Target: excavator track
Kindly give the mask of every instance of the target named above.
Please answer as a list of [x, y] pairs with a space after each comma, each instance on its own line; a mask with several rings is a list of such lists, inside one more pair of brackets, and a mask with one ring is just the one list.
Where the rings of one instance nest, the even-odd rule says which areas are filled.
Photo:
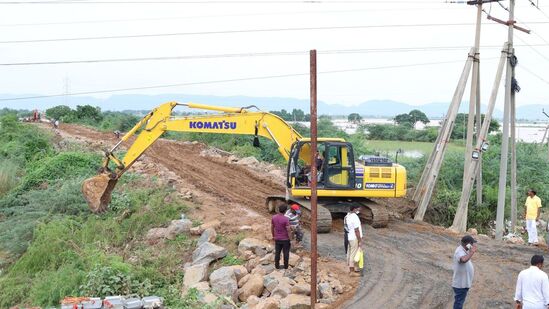
[[[328, 233], [331, 231], [332, 213], [337, 213], [344, 215], [348, 212], [352, 204], [356, 204], [361, 207], [360, 218], [375, 228], [382, 228], [387, 227], [389, 220], [389, 214], [385, 206], [378, 204], [370, 199], [361, 198], [345, 200], [341, 200], [336, 198], [320, 198], [318, 202], [318, 214], [317, 221], [318, 233]], [[310, 210], [311, 212], [310, 200], [302, 198], [297, 198], [293, 197], [289, 199], [289, 203], [296, 203], [302, 206], [306, 211], [302, 212], [303, 223], [310, 228]], [[270, 212], [274, 213], [278, 205], [286, 203], [285, 196], [269, 196], [265, 202]]]
[[[332, 217], [330, 211], [326, 208], [319, 202], [317, 205], [317, 233], [330, 233], [332, 226]], [[300, 198], [292, 198], [287, 202], [292, 203], [296, 203], [300, 205], [302, 210], [302, 221], [304, 225], [310, 228], [311, 208], [310, 201], [306, 199]], [[266, 204], [267, 208], [271, 213], [275, 213], [279, 205], [287, 203], [285, 196], [269, 196], [266, 200]]]
[[363, 211], [360, 212], [359, 217], [369, 223], [372, 227], [377, 228], [382, 228], [387, 227], [389, 220], [389, 214], [387, 210], [386, 206], [381, 205], [367, 199], [363, 199], [363, 200], [359, 202], [363, 208]]

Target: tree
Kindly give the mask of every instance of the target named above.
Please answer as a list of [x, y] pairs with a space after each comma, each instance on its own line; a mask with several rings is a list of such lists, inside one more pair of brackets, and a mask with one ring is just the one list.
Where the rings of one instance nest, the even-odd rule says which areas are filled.
[[284, 120], [287, 121], [291, 121], [293, 119], [291, 114], [290, 114], [284, 109], [280, 110], [282, 111], [271, 111], [269, 112], [278, 116]]
[[64, 120], [64, 118], [67, 118], [71, 116], [74, 112], [71, 108], [65, 105], [60, 105], [56, 106], [46, 110], [46, 116], [53, 119]]
[[300, 109], [293, 109], [292, 112], [292, 117], [293, 121], [303, 121], [304, 119], [305, 113]]
[[91, 121], [98, 122], [102, 120], [103, 116], [99, 107], [94, 107], [90, 105], [86, 105], [82, 106], [78, 105], [76, 111], [76, 117], [80, 120], [87, 121]]
[[[466, 136], [467, 130], [468, 114], [464, 113], [459, 113], [456, 117], [454, 129], [453, 130], [451, 136], [452, 139], [464, 139]], [[491, 119], [489, 127], [488, 133], [498, 131], [500, 125], [495, 119]], [[481, 122], [484, 121], [485, 115], [481, 115]], [[476, 116], [475, 118], [474, 124], [476, 130]]]
[[290, 113], [284, 109], [280, 110], [282, 111], [270, 111], [270, 113], [274, 114], [282, 118], [283, 120], [288, 121], [310, 121], [310, 114], [305, 114], [305, 112], [300, 109], [293, 109], [291, 113]]
[[348, 121], [352, 123], [360, 123], [362, 119], [362, 117], [357, 113], [352, 113], [348, 115]]
[[417, 122], [421, 122], [424, 124], [426, 124], [430, 122], [430, 121], [426, 115], [426, 114], [419, 110], [415, 109], [411, 111], [410, 110], [409, 114], [411, 118], [412, 118], [414, 122], [414, 127]]
[[413, 126], [411, 118], [409, 114], [400, 114], [394, 117], [394, 121], [399, 125], [403, 126], [407, 126], [411, 127]]
[[395, 115], [394, 121], [399, 125], [401, 125], [409, 127], [414, 128], [417, 123], [417, 122], [421, 122], [425, 124], [429, 123], [430, 121], [426, 115], [426, 114], [419, 110], [415, 109], [406, 114], [400, 114], [396, 116]]

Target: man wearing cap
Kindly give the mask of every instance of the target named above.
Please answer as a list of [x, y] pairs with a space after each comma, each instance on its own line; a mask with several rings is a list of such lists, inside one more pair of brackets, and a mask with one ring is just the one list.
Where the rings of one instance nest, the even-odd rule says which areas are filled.
[[547, 309], [549, 304], [549, 279], [547, 274], [543, 270], [544, 257], [540, 255], [534, 255], [531, 259], [531, 267], [520, 272], [517, 280], [515, 297], [514, 297], [516, 304], [515, 308], [524, 309]]
[[290, 227], [293, 232], [298, 246], [299, 246], [301, 241], [303, 237], [303, 233], [300, 226], [300, 217], [301, 213], [300, 208], [298, 204], [292, 204], [288, 210], [286, 211], [285, 215], [289, 220]]
[[528, 245], [538, 245], [538, 239], [536, 222], [539, 220], [540, 213], [542, 205], [541, 204], [541, 199], [536, 195], [536, 191], [530, 189], [527, 193], [528, 196], [525, 203], [525, 213], [526, 227], [528, 234]]
[[348, 238], [347, 261], [349, 266], [349, 270], [352, 276], [353, 275], [357, 274], [360, 270], [357, 264], [354, 260], [354, 258], [362, 244], [362, 236], [363, 238], [361, 223], [360, 219], [358, 215], [360, 211], [360, 206], [354, 204], [350, 206], [350, 212], [345, 216], [344, 220], [344, 224], [345, 228], [348, 232]]
[[471, 259], [477, 250], [476, 240], [471, 235], [466, 235], [461, 240], [461, 244], [456, 249], [453, 258], [453, 272], [452, 285], [454, 292], [454, 302], [453, 309], [462, 309], [469, 289], [471, 288], [474, 274], [474, 268]]

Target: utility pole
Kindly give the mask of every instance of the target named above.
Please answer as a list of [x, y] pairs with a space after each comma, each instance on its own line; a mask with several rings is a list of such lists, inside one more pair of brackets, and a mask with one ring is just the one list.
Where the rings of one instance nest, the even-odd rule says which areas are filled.
[[[517, 172], [516, 149], [516, 114], [515, 95], [515, 91], [511, 90], [510, 110], [511, 144], [511, 227], [510, 232], [514, 234], [517, 218], [517, 178], [516, 180]], [[512, 71], [513, 81], [514, 77], [514, 68], [513, 66]]]
[[452, 100], [447, 113], [446, 118], [441, 129], [430, 158], [431, 164], [427, 164], [420, 179], [424, 182], [420, 183], [416, 189], [417, 193], [417, 203], [418, 207], [413, 220], [422, 221], [426, 210], [431, 198], [433, 190], [436, 184], [447, 146], [454, 126], [460, 103], [461, 103], [475, 54], [474, 48], [471, 48], [466, 62]]
[[499, 179], [498, 198], [496, 220], [496, 240], [502, 240], [504, 229], [504, 216], [506, 193], [507, 170], [509, 146], [509, 132], [512, 85], [513, 67], [515, 63], [511, 63], [513, 54], [513, 38], [514, 12], [515, 0], [510, 0], [509, 5], [508, 34], [508, 43], [506, 77], [503, 128], [503, 134], [501, 148], [501, 153]]
[[310, 50], [310, 113], [311, 157], [311, 196], [310, 200], [311, 210], [311, 280], [310, 304], [312, 309], [314, 309], [317, 299], [317, 261], [318, 257], [317, 248], [317, 168], [315, 162], [316, 162], [317, 140], [317, 67], [316, 50]]
[[[478, 65], [478, 71], [477, 73], [479, 77], [477, 79], [477, 86], [476, 109], [476, 138], [478, 142], [482, 124], [481, 111], [480, 86], [480, 62]], [[483, 178], [482, 180], [482, 160], [479, 160], [479, 167], [477, 173], [476, 180], [477, 196], [476, 201], [477, 207], [481, 206], [482, 204]]]
[[[474, 60], [473, 69], [473, 76], [471, 86], [471, 91], [468, 122], [467, 131], [467, 149], [465, 159], [464, 174], [471, 162], [469, 155], [471, 154], [473, 142], [473, 130], [475, 107], [477, 115], [477, 135], [481, 129], [480, 91], [479, 64], [478, 60], [480, 37], [480, 30], [482, 11], [482, 4], [492, 2], [497, 2], [501, 0], [471, 0], [466, 2], [469, 5], [477, 5], [477, 19], [475, 41], [475, 45], [470, 52], [464, 69], [445, 119], [441, 126], [434, 148], [428, 159], [427, 163], [424, 169], [419, 182], [412, 198], [418, 206], [414, 219], [419, 221], [423, 220], [424, 215], [431, 198], [446, 149], [446, 145], [449, 141], [451, 133], [455, 124], [455, 120], [471, 68], [471, 64]], [[482, 192], [481, 171], [479, 170], [476, 175], [477, 180], [477, 204], [482, 204]], [[463, 182], [464, 186], [473, 185], [475, 178], [471, 179], [464, 176]], [[466, 220], [467, 213], [465, 209], [464, 215]]]
[[[502, 77], [508, 50], [508, 45], [506, 42], [502, 49], [500, 60], [493, 85], [485, 117], [478, 135], [475, 148], [472, 153], [470, 153], [472, 160], [466, 171], [466, 176], [470, 183], [474, 181], [480, 167], [480, 160], [482, 153], [488, 150], [487, 137], [491, 120], [497, 97], [499, 87]], [[466, 231], [467, 217], [467, 209], [472, 189], [472, 185], [463, 187], [460, 199], [451, 229], [455, 230], [462, 233]]]
[[[472, 183], [468, 183], [470, 179], [467, 179], [466, 171], [471, 163], [471, 155], [474, 142], [474, 126], [475, 118], [480, 118], [480, 109], [479, 68], [480, 61], [479, 56], [480, 37], [481, 29], [482, 3], [476, 5], [477, 9], [475, 40], [474, 44], [475, 56], [473, 64], [471, 84], [467, 128], [466, 150], [464, 156], [464, 164], [463, 183], [462, 188], [468, 185], [474, 185], [474, 179]], [[481, 200], [482, 196], [482, 180], [480, 177], [476, 179], [477, 183], [477, 204], [480, 205], [478, 201], [479, 195]], [[479, 132], [480, 124], [477, 119], [477, 135]], [[465, 212], [463, 216], [467, 217], [467, 212]], [[476, 111], [476, 117], [475, 117], [475, 109]]]

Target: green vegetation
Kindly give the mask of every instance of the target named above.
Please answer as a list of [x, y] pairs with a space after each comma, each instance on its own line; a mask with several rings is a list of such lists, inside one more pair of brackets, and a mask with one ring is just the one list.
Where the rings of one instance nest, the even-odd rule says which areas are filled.
[[[414, 141], [425, 142], [434, 142], [438, 134], [438, 128], [434, 127], [427, 127], [422, 130], [413, 129], [417, 122], [429, 123], [429, 119], [420, 110], [414, 110], [409, 113], [397, 115], [394, 119], [398, 125], [376, 124], [365, 125], [358, 128], [361, 130], [366, 130], [368, 133], [368, 139], [373, 140]], [[467, 130], [467, 123], [468, 115], [461, 113], [457, 115], [454, 128], [452, 132], [451, 139], [455, 141], [459, 140], [463, 140]], [[499, 124], [496, 120], [492, 120], [489, 129], [489, 133], [493, 132], [497, 132], [499, 128]], [[484, 119], [484, 114], [481, 118]]]
[[405, 126], [410, 128], [414, 128], [417, 122], [421, 122], [424, 124], [426, 124], [430, 122], [428, 118], [425, 113], [421, 112], [420, 110], [414, 109], [408, 113], [402, 114], [400, 114], [394, 117], [394, 121], [400, 126]]
[[284, 108], [280, 111], [270, 111], [270, 113], [274, 114], [282, 118], [283, 120], [288, 121], [310, 121], [310, 114], [305, 114], [305, 112], [300, 109], [293, 109], [291, 113], [287, 112]]
[[[459, 113], [456, 117], [455, 124], [454, 128], [452, 132], [451, 138], [455, 140], [461, 139], [465, 139], [467, 131], [468, 114], [463, 113]], [[497, 132], [499, 128], [499, 124], [496, 120], [492, 119], [490, 123], [489, 129], [489, 133], [492, 132]], [[485, 115], [481, 115], [482, 122], [484, 119]], [[476, 120], [475, 118], [474, 123], [476, 127]]]
[[[370, 149], [375, 152], [379, 152], [382, 154], [387, 154], [394, 157], [396, 151], [400, 149], [404, 151], [404, 153], [409, 152], [418, 152], [424, 155], [429, 155], [432, 151], [434, 146], [434, 142], [416, 142], [402, 141], [380, 140], [368, 140], [365, 145]], [[453, 152], [459, 152], [464, 153], [465, 147], [460, 144], [456, 143], [448, 143], [448, 151]]]
[[366, 130], [368, 133], [367, 135], [370, 140], [385, 140], [400, 141], [423, 142], [433, 142], [436, 140], [438, 133], [438, 128], [434, 127], [426, 127], [425, 129], [421, 130], [414, 129], [408, 125], [400, 125], [373, 124], [367, 125], [359, 126], [358, 132]]
[[[9, 113], [0, 118], [0, 274], [0, 308], [8, 308], [15, 305], [28, 306], [56, 306], [64, 296], [128, 294], [139, 296], [155, 294], [164, 297], [167, 306], [173, 308], [190, 308], [205, 307], [198, 304], [196, 292], [191, 292], [184, 298], [180, 296], [182, 277], [181, 266], [189, 257], [196, 242], [185, 235], [164, 243], [161, 250], [144, 242], [144, 234], [151, 228], [165, 225], [189, 210], [173, 190], [138, 176], [129, 174], [120, 181], [113, 195], [112, 207], [108, 213], [100, 216], [90, 213], [80, 191], [82, 181], [95, 173], [101, 161], [99, 155], [76, 151], [61, 151], [53, 149], [51, 137], [32, 125], [17, 123], [15, 114]], [[226, 263], [238, 263], [238, 258], [227, 259]]]
[[52, 119], [56, 119], [66, 123], [75, 123], [82, 124], [94, 127], [104, 131], [112, 131], [117, 130], [123, 132], [127, 131], [133, 127], [138, 122], [140, 118], [134, 115], [128, 113], [114, 112], [101, 112], [100, 107], [94, 107], [89, 105], [79, 106], [74, 110], [67, 106], [59, 105], [46, 110], [46, 116]]
[[357, 113], [352, 113], [348, 115], [347, 120], [352, 123], [360, 123], [360, 122], [362, 119], [362, 117]]

